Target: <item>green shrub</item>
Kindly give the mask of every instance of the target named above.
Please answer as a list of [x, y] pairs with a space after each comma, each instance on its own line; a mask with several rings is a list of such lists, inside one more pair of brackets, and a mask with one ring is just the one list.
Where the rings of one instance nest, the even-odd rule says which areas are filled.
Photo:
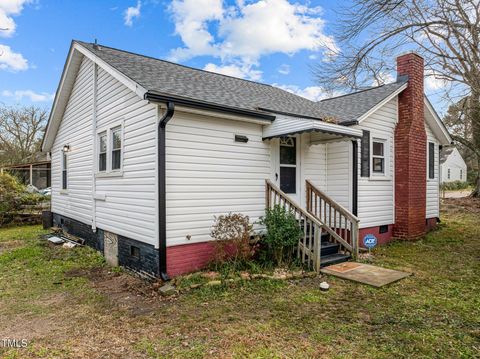
[[466, 189], [470, 187], [470, 185], [468, 182], [460, 181], [454, 181], [450, 182], [445, 182], [440, 185], [441, 190], [459, 190]]
[[293, 255], [294, 249], [300, 239], [303, 235], [303, 232], [293, 212], [286, 209], [281, 206], [277, 205], [270, 209], [266, 209], [266, 215], [261, 219], [260, 223], [266, 227], [266, 235], [262, 241], [264, 245], [265, 254], [264, 257], [265, 260], [273, 260], [273, 264], [279, 266], [291, 266], [293, 259]]
[[45, 197], [41, 195], [27, 192], [26, 187], [18, 182], [16, 178], [8, 174], [0, 174], [0, 226], [4, 225], [12, 221], [16, 213], [20, 211], [25, 206], [33, 206], [45, 200]]

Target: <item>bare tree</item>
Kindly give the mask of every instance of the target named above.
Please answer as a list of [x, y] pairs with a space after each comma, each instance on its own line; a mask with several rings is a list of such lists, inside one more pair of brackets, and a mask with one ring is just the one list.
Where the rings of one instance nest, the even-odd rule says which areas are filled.
[[[314, 68], [315, 77], [321, 85], [330, 90], [358, 89], [384, 82], [393, 69], [384, 59], [392, 57], [396, 53], [413, 49], [425, 58], [426, 76], [433, 77], [440, 85], [438, 91], [445, 99], [455, 102], [468, 97], [463, 118], [471, 124], [471, 138], [466, 138], [453, 134], [454, 140], [471, 150], [480, 167], [480, 0], [353, 0], [353, 4], [350, 8], [341, 10], [338, 32], [339, 48], [333, 61], [324, 61]], [[472, 195], [480, 197], [480, 173], [477, 174], [476, 189]]]
[[7, 164], [26, 162], [31, 161], [35, 153], [39, 151], [42, 137], [47, 119], [47, 111], [37, 107], [30, 106], [26, 107], [0, 107], [0, 163]]

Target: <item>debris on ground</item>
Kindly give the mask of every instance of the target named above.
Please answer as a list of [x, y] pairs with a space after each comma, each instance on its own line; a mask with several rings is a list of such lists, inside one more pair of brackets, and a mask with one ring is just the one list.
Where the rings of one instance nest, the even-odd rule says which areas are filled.
[[330, 287], [328, 283], [324, 281], [320, 283], [320, 289], [323, 291], [328, 291]]
[[46, 239], [52, 243], [57, 244], [61, 244], [65, 242], [65, 240], [59, 237], [55, 236], [52, 236]]
[[166, 283], [168, 284], [166, 284], [159, 288], [159, 293], [163, 296], [168, 296], [172, 295], [176, 293], [176, 289], [173, 285]]

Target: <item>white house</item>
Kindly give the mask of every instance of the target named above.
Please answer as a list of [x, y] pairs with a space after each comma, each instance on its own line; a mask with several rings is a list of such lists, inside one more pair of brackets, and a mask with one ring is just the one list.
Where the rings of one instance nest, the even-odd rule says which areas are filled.
[[209, 232], [215, 215], [231, 212], [247, 213], [253, 222], [264, 214], [265, 207], [280, 203], [293, 209], [306, 232], [298, 249], [302, 260], [315, 267], [344, 260], [358, 252], [358, 238], [374, 233], [381, 243], [394, 238], [413, 238], [421, 236], [436, 223], [439, 213], [439, 146], [451, 143], [449, 135], [423, 91], [423, 59], [412, 52], [397, 58], [398, 80], [393, 83], [316, 103], [274, 87], [192, 68], [95, 44], [74, 41], [71, 46], [54, 102], [43, 143], [43, 150], [52, 154], [52, 209], [55, 224], [87, 240], [88, 244], [103, 252], [109, 261], [164, 278], [197, 269], [210, 261], [213, 248]]
[[458, 181], [466, 182], [467, 178], [467, 166], [463, 158], [460, 153], [456, 147], [449, 147], [443, 148], [440, 154], [440, 173], [441, 183], [449, 182]]

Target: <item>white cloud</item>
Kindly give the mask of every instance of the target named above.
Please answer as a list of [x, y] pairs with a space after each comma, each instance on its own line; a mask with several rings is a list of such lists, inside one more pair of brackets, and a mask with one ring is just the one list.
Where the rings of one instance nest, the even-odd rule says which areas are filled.
[[0, 70], [9, 70], [14, 72], [26, 70], [29, 67], [28, 62], [20, 53], [13, 52], [9, 46], [0, 44]]
[[16, 25], [12, 17], [20, 14], [23, 9], [24, 5], [30, 3], [30, 0], [0, 0], [0, 37], [9, 37], [13, 35], [16, 29]]
[[133, 19], [140, 17], [141, 13], [141, 3], [142, 2], [138, 1], [136, 6], [134, 7], [129, 7], [125, 10], [124, 15], [124, 24], [127, 26], [131, 27], [133, 24]]
[[247, 79], [254, 81], [261, 80], [262, 72], [254, 69], [252, 65], [241, 64], [241, 65], [232, 64], [228, 65], [217, 65], [212, 63], [208, 63], [204, 68], [205, 70], [222, 74], [235, 77]]
[[46, 93], [47, 92], [37, 93], [31, 90], [19, 90], [13, 91], [5, 90], [0, 94], [4, 97], [9, 97], [13, 98], [17, 101], [21, 101], [26, 98], [27, 99], [32, 102], [48, 102], [53, 100], [54, 98], [54, 94]]
[[170, 7], [175, 27], [175, 33], [181, 37], [184, 46], [173, 50], [170, 55], [171, 60], [180, 61], [197, 56], [212, 56], [220, 58], [223, 66], [241, 62], [247, 66], [258, 66], [259, 60], [262, 56], [275, 53], [281, 53], [292, 55], [303, 50], [315, 51], [321, 55], [328, 56], [337, 51], [337, 47], [333, 37], [326, 35], [324, 31], [325, 22], [321, 17], [321, 8], [291, 3], [286, 0], [279, 0], [237, 1], [235, 5], [224, 7], [223, 0], [174, 0]]
[[290, 73], [290, 66], [287, 64], [283, 64], [278, 68], [278, 72], [281, 74], [286, 75]]
[[303, 88], [301, 88], [295, 85], [289, 85], [273, 84], [273, 86], [280, 88], [287, 91], [303, 97], [313, 101], [319, 101], [323, 99], [328, 98], [332, 96], [332, 94], [327, 92], [322, 87], [316, 86], [310, 86]]
[[378, 79], [373, 79], [372, 82], [372, 86], [379, 86], [381, 85], [390, 83], [395, 82], [395, 77], [389, 72], [378, 73]]
[[180, 36], [185, 47], [172, 50], [171, 55], [172, 59], [178, 61], [184, 60], [194, 56], [209, 55], [219, 55], [218, 46], [214, 45], [215, 38], [209, 31], [208, 26], [209, 22], [222, 20], [224, 15], [222, 0], [174, 0], [170, 6], [170, 10], [173, 15], [173, 19], [175, 24], [175, 33]]
[[436, 91], [437, 90], [445, 89], [449, 84], [449, 82], [441, 77], [439, 74], [431, 70], [426, 70], [425, 73], [425, 86], [426, 90]]

